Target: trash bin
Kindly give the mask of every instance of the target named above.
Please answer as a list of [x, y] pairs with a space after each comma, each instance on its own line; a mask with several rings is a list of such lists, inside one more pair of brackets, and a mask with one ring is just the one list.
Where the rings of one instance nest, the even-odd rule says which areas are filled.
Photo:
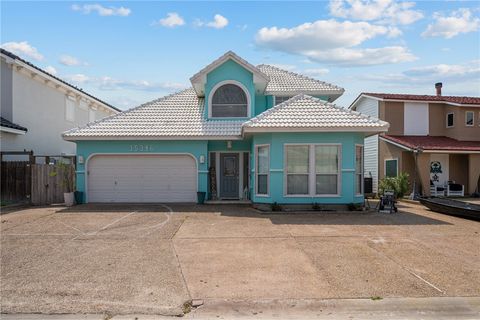
[[76, 204], [82, 204], [83, 202], [83, 192], [77, 191], [75, 191], [74, 194]]
[[204, 204], [206, 193], [207, 192], [197, 192], [197, 204]]

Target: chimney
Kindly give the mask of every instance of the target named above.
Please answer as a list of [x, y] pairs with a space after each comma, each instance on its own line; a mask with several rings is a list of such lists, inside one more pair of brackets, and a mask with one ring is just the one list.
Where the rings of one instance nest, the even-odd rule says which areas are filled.
[[435, 82], [436, 94], [437, 96], [441, 96], [442, 94], [442, 83], [440, 82], [436, 83]]

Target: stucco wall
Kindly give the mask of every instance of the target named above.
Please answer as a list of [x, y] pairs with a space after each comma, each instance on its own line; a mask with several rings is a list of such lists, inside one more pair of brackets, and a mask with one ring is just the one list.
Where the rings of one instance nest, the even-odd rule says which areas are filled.
[[480, 192], [480, 188], [479, 190], [477, 190], [477, 186], [478, 180], [480, 176], [480, 154], [470, 154], [468, 160], [468, 172], [469, 176], [468, 189], [468, 193], [470, 194], [474, 192]]
[[[452, 138], [459, 140], [472, 141], [480, 141], [480, 123], [479, 118], [480, 114], [478, 108], [473, 108], [450, 106], [445, 106], [445, 114], [443, 118], [443, 122], [445, 129], [445, 135]], [[474, 111], [474, 126], [465, 126], [465, 115], [466, 111]], [[455, 113], [454, 114], [454, 126], [450, 128], [446, 128], [446, 115], [451, 112]]]
[[[355, 144], [363, 145], [364, 134], [356, 133], [267, 133], [263, 134], [256, 134], [253, 138], [251, 155], [255, 155], [254, 151], [255, 145], [264, 144], [270, 144], [270, 191], [268, 196], [258, 196], [252, 191], [252, 198], [254, 202], [259, 203], [297, 204], [304, 203], [335, 204], [362, 203], [364, 198], [355, 194], [354, 186], [355, 164]], [[324, 197], [316, 196], [297, 196], [293, 197], [285, 196], [284, 183], [284, 146], [289, 143], [321, 144], [324, 143], [339, 143], [342, 145], [341, 158], [341, 192], [339, 196], [328, 196]], [[251, 157], [252, 189], [255, 190], [255, 156]]]
[[12, 101], [13, 79], [12, 70], [11, 66], [8, 66], [2, 58], [1, 60], [0, 79], [1, 95], [0, 93], [1, 99], [1, 116], [7, 120], [12, 121]]
[[394, 102], [386, 101], [388, 102], [381, 101], [379, 104], [379, 118], [390, 123], [389, 131], [385, 134], [392, 135], [404, 135], [404, 102]]

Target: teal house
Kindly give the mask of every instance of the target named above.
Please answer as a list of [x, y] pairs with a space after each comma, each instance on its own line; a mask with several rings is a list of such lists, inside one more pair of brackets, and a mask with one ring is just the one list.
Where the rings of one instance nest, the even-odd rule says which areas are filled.
[[198, 192], [211, 201], [243, 200], [258, 204], [302, 204], [339, 205], [351, 203], [363, 203], [363, 137], [386, 131], [389, 123], [331, 104], [345, 91], [340, 87], [268, 65], [254, 66], [232, 52], [228, 52], [191, 77], [191, 88], [144, 104], [126, 111], [63, 133], [63, 139], [77, 143], [77, 190], [83, 192], [84, 202], [196, 202]]

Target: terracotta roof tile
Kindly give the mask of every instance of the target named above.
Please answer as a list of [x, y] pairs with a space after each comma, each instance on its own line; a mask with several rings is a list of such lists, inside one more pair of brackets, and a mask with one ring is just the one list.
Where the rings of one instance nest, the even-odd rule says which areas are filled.
[[460, 141], [449, 137], [441, 136], [405, 136], [384, 135], [382, 138], [404, 146], [408, 148], [415, 149], [420, 148], [424, 150], [434, 150], [457, 151], [480, 151], [480, 141]]
[[458, 104], [473, 105], [480, 105], [480, 97], [464, 96], [447, 96], [425, 95], [403, 94], [379, 93], [369, 93], [365, 92], [360, 95], [365, 95], [374, 97], [382, 99], [401, 100], [429, 101], [447, 102], [452, 103]]

